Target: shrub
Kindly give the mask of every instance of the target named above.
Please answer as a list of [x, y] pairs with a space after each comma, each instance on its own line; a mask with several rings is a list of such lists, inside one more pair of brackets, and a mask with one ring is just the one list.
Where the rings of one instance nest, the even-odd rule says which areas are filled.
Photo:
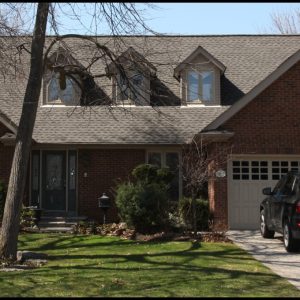
[[129, 227], [133, 227], [140, 232], [152, 232], [165, 227], [168, 223], [168, 184], [172, 178], [169, 171], [166, 169], [160, 169], [154, 166], [147, 164], [143, 164], [135, 168], [132, 173], [136, 181], [134, 182], [126, 182], [118, 185], [116, 191], [116, 204], [122, 220], [127, 223]]
[[173, 175], [169, 170], [168, 168], [158, 168], [157, 166], [149, 164], [141, 164], [136, 167], [132, 172], [133, 177], [138, 181], [145, 184], [152, 183], [164, 184], [169, 185], [173, 178]]
[[0, 224], [2, 221], [4, 210], [6, 195], [6, 188], [3, 182], [0, 179]]
[[27, 207], [26, 207], [22, 205], [21, 213], [20, 218], [20, 228], [23, 229], [27, 227], [33, 227], [35, 224], [35, 212]]
[[[211, 217], [209, 209], [209, 204], [208, 200], [204, 199], [195, 199], [196, 215], [196, 220], [197, 230], [208, 230], [209, 228], [209, 221]], [[192, 202], [192, 198], [191, 198], [184, 197], [180, 199], [178, 207], [180, 216], [187, 227], [188, 229], [192, 229], [193, 227], [193, 217]]]

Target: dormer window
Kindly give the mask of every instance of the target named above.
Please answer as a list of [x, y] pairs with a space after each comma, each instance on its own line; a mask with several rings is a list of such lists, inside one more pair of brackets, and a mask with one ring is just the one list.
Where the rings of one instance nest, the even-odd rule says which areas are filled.
[[198, 102], [209, 102], [213, 101], [214, 97], [214, 72], [209, 70], [207, 71], [203, 71], [189, 70], [187, 73], [187, 102], [195, 103]]
[[146, 106], [150, 105], [150, 81], [156, 73], [156, 69], [146, 58], [131, 47], [129, 47], [126, 51], [121, 54], [117, 59], [109, 64], [106, 69], [108, 76], [112, 77], [113, 94], [113, 98], [116, 105], [126, 105]]
[[142, 98], [145, 98], [144, 75], [139, 72], [130, 72], [130, 73], [126, 78], [120, 74], [116, 77], [118, 77], [117, 82], [118, 87], [117, 96], [117, 101], [121, 101], [128, 104], [137, 104], [143, 100]]
[[174, 76], [180, 83], [180, 88], [182, 103], [184, 105], [196, 104], [205, 105], [220, 105], [221, 101], [220, 96], [220, 79], [226, 68], [221, 62], [201, 46], [198, 46], [195, 50], [174, 68]]
[[72, 78], [68, 76], [65, 77], [65, 88], [62, 88], [60, 82], [60, 73], [56, 72], [54, 72], [49, 80], [47, 88], [47, 92], [45, 104], [50, 104], [72, 106], [79, 105], [80, 101], [81, 92], [80, 88], [73, 78]]

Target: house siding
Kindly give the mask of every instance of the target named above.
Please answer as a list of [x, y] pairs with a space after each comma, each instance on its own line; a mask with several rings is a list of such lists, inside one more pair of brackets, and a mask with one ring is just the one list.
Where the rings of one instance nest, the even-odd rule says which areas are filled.
[[[228, 143], [232, 143], [232, 155], [239, 154], [265, 154], [300, 155], [300, 61], [274, 82], [233, 117], [222, 125], [222, 129], [233, 131], [235, 134]], [[227, 200], [227, 180], [223, 180], [219, 178], [212, 178], [209, 182], [209, 191], [210, 205], [211, 209], [214, 214], [214, 223], [223, 226], [228, 226]], [[223, 154], [221, 160], [227, 161], [228, 152]], [[212, 162], [212, 168], [216, 168], [217, 162]], [[227, 166], [223, 163], [222, 168], [226, 170]]]
[[[129, 179], [131, 170], [139, 164], [145, 163], [145, 150], [141, 149], [78, 149], [78, 211], [79, 215], [85, 215], [100, 222], [103, 222], [103, 212], [98, 206], [98, 199], [104, 192], [112, 201], [112, 207], [108, 210], [106, 218], [106, 223], [115, 222], [119, 220], [116, 206], [114, 200], [114, 189], [118, 182]], [[87, 176], [85, 177], [85, 172]]]

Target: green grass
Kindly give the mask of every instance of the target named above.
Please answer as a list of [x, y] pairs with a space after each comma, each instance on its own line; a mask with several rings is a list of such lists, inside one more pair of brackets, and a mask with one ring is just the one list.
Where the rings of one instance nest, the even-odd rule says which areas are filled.
[[111, 297], [118, 296], [185, 297], [191, 296], [214, 297], [272, 297], [300, 296], [300, 292], [284, 279], [278, 276], [235, 245], [218, 243], [166, 242], [160, 243], [123, 240], [116, 237], [86, 236], [79, 236], [52, 234], [22, 234], [19, 238], [19, 250], [27, 250], [46, 253], [50, 256], [48, 263], [42, 267], [30, 270], [15, 272], [0, 272], [0, 297], [28, 297], [107, 296]]

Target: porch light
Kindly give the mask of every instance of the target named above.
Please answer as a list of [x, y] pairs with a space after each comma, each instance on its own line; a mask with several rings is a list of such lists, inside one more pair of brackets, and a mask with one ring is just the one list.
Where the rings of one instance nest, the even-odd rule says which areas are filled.
[[110, 203], [110, 199], [104, 192], [102, 196], [98, 198], [98, 203], [99, 209], [100, 207], [103, 211], [103, 224], [107, 223], [106, 222], [106, 213], [108, 209], [109, 209], [111, 205]]

